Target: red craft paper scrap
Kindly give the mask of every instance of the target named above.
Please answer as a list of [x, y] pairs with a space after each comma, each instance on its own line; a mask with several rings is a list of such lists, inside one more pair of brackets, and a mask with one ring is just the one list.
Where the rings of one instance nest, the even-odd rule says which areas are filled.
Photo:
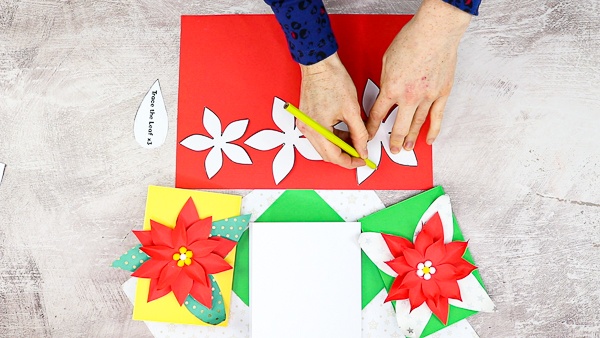
[[[279, 114], [279, 102], [288, 101], [298, 104], [301, 77], [298, 65], [291, 59], [285, 38], [278, 23], [273, 15], [221, 15], [217, 16], [182, 16], [176, 175], [176, 186], [181, 188], [234, 189], [274, 188], [283, 189], [428, 189], [433, 186], [432, 151], [425, 141], [426, 133], [422, 133], [417, 140], [414, 152], [392, 155], [385, 140], [394, 118], [384, 120], [379, 140], [369, 143], [369, 156], [378, 157], [379, 165], [375, 172], [364, 169], [348, 170], [320, 160], [318, 155], [303, 136], [294, 128], [293, 117]], [[363, 107], [364, 120], [377, 94], [383, 54], [397, 33], [411, 17], [406, 15], [331, 15], [331, 22], [340, 47], [338, 53], [356, 85], [359, 102]]]

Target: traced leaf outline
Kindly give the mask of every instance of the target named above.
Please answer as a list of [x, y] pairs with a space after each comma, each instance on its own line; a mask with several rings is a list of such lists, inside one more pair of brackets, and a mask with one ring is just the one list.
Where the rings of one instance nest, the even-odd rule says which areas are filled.
[[180, 142], [181, 145], [193, 151], [203, 151], [212, 148], [205, 159], [205, 167], [206, 173], [209, 179], [215, 176], [220, 170], [223, 164], [223, 152], [233, 162], [239, 164], [252, 164], [252, 161], [244, 148], [236, 144], [230, 143], [239, 139], [245, 134], [249, 121], [248, 119], [237, 120], [232, 122], [222, 131], [222, 124], [220, 118], [211, 110], [207, 107], [204, 108], [203, 123], [204, 127], [211, 137], [200, 134], [192, 134]]
[[[391, 152], [389, 144], [390, 136], [398, 111], [398, 107], [396, 107], [381, 124], [375, 136], [367, 144], [367, 148], [369, 157], [378, 167], [380, 163], [382, 155], [382, 147], [393, 162], [401, 165], [415, 167], [418, 163], [414, 150], [408, 151], [402, 149], [397, 155]], [[379, 87], [369, 78], [364, 90], [362, 103], [365, 113], [368, 117], [371, 110], [379, 93]], [[359, 185], [372, 175], [376, 171], [367, 166], [357, 167], [357, 179]], [[349, 130], [345, 124], [341, 123], [335, 126], [339, 130]]]
[[274, 180], [277, 186], [290, 172], [295, 164], [295, 148], [305, 158], [311, 160], [322, 160], [322, 158], [312, 145], [296, 127], [294, 116], [284, 109], [285, 102], [276, 96], [273, 101], [272, 112], [272, 119], [280, 130], [268, 129], [261, 130], [248, 138], [244, 143], [253, 148], [260, 151], [268, 151], [283, 145], [276, 155], [273, 161], [272, 169]]

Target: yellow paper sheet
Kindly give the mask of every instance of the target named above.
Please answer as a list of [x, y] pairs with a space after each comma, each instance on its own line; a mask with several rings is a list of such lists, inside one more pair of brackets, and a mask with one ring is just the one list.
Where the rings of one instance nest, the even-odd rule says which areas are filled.
[[[192, 197], [198, 211], [200, 218], [213, 217], [213, 221], [219, 220], [240, 215], [241, 205], [241, 196], [230, 195], [172, 188], [153, 186], [149, 186], [143, 230], [150, 230], [150, 219], [170, 227], [174, 227], [178, 215], [188, 198]], [[165, 296], [148, 303], [147, 299], [149, 290], [150, 279], [139, 278], [136, 291], [133, 315], [133, 320], [140, 320], [199, 325], [212, 326], [203, 322], [190, 313], [185, 306], [180, 306], [172, 292]], [[229, 317], [233, 274], [233, 269], [214, 275], [223, 295], [227, 315], [226, 320], [216, 326], [227, 326]], [[232, 267], [235, 262], [235, 247], [225, 259]]]

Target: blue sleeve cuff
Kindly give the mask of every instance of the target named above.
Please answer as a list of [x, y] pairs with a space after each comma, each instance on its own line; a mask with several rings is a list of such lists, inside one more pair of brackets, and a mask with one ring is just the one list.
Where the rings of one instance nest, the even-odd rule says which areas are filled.
[[326, 10], [323, 4], [322, 0], [265, 0], [271, 7], [285, 34], [288, 44], [289, 49], [293, 59], [297, 62], [304, 65], [309, 65], [314, 64], [328, 57], [336, 52], [338, 48], [337, 42], [332, 31], [329, 18]]
[[482, 0], [443, 0], [443, 1], [456, 7], [470, 14], [474, 15], [478, 15], [478, 11], [481, 1]]

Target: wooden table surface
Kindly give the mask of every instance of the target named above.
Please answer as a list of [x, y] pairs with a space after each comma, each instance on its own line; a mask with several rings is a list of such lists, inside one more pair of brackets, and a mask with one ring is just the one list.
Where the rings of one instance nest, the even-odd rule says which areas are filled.
[[[132, 307], [120, 288], [128, 275], [109, 266], [112, 261], [137, 242], [129, 230], [140, 227], [148, 184], [172, 186], [174, 180], [180, 14], [269, 13], [270, 9], [261, 0], [243, 1], [153, 1], [3, 0], [0, 4], [0, 162], [8, 164], [0, 190], [0, 337], [149, 337], [145, 324], [130, 320]], [[446, 112], [442, 133], [434, 149], [435, 184], [443, 185], [453, 200], [454, 209], [498, 311], [468, 319], [482, 337], [600, 337], [600, 137], [600, 1], [567, 2], [555, 0], [483, 1], [480, 16], [474, 19], [461, 44], [455, 85]], [[159, 78], [169, 114], [170, 132], [164, 147], [147, 151], [136, 144], [132, 134], [133, 117], [146, 90]], [[330, 13], [413, 13], [419, 1], [375, 0], [326, 0]], [[379, 195], [388, 206], [415, 192], [381, 191]]]

